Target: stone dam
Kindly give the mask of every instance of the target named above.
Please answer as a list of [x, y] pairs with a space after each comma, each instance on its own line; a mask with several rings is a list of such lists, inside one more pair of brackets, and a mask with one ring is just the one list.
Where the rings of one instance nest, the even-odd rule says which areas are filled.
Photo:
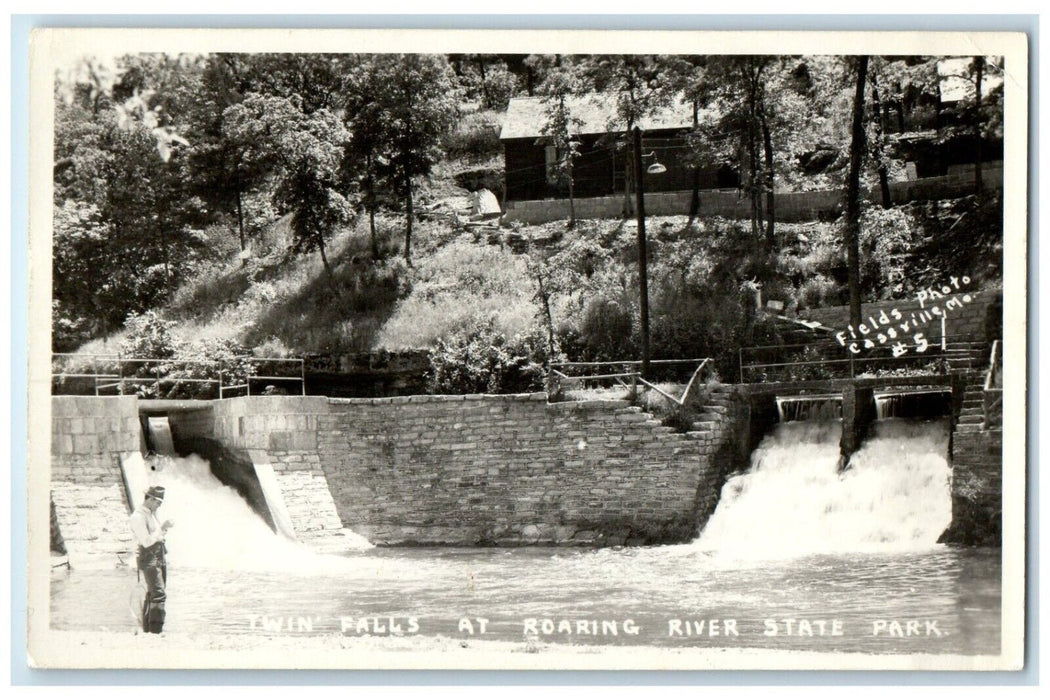
[[[550, 402], [546, 393], [511, 395], [421, 396], [369, 399], [337, 399], [320, 396], [256, 396], [207, 401], [152, 401], [129, 397], [53, 396], [51, 453], [52, 548], [67, 552], [71, 565], [92, 557], [133, 556], [125, 519], [141, 498], [143, 454], [154, 448], [149, 419], [166, 418], [175, 454], [195, 453], [209, 460], [215, 477], [235, 489], [274, 530], [321, 550], [337, 549], [348, 529], [379, 545], [519, 546], [524, 545], [616, 546], [678, 543], [692, 540], [714, 510], [727, 475], [744, 469], [754, 445], [777, 419], [774, 394], [814, 390], [806, 385], [720, 385], [705, 395], [689, 431], [678, 433], [626, 401], [604, 400]], [[989, 429], [981, 414], [980, 377], [975, 373], [943, 380], [953, 427], [951, 444], [953, 523], [942, 540], [965, 544], [998, 544], [1001, 491], [1001, 430]], [[870, 399], [878, 381], [845, 380], [815, 388], [841, 394], [844, 456], [863, 440], [866, 424], [875, 418]]]

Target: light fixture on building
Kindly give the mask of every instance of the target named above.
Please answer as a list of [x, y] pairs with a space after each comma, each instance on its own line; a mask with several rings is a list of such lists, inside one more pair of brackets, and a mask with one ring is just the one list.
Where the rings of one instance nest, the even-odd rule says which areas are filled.
[[661, 174], [666, 172], [667, 168], [661, 163], [655, 160], [655, 150], [647, 154], [643, 154], [642, 158], [654, 158], [654, 162], [647, 167], [646, 172], [649, 174]]

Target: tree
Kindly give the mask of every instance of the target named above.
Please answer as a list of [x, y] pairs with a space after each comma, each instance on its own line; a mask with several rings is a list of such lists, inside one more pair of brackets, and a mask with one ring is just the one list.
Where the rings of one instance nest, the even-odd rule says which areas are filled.
[[277, 185], [274, 192], [274, 200], [282, 210], [292, 212], [293, 251], [300, 252], [315, 249], [319, 252], [329, 282], [333, 283], [333, 273], [326, 252], [326, 242], [338, 226], [349, 221], [352, 209], [342, 191], [340, 175], [344, 152], [349, 136], [340, 118], [328, 109], [319, 109], [306, 115], [290, 99], [251, 94], [241, 103], [226, 110], [226, 118], [231, 138], [243, 143], [252, 143], [256, 145], [247, 157], [250, 162], [269, 164], [277, 169]]
[[[653, 55], [631, 54], [627, 55], [596, 55], [587, 57], [581, 61], [581, 75], [586, 82], [587, 87], [597, 93], [595, 99], [605, 101], [608, 93], [614, 95], [615, 110], [608, 125], [609, 131], [620, 132], [619, 143], [628, 155], [631, 151], [630, 134], [639, 121], [671, 103], [673, 96], [665, 87], [665, 58]], [[624, 216], [632, 214], [631, 194], [634, 188], [634, 175], [633, 156], [629, 155], [625, 159], [624, 183]]]
[[299, 53], [271, 53], [251, 55], [247, 63], [247, 70], [243, 77], [248, 91], [290, 99], [306, 115], [323, 109], [334, 110], [338, 108], [342, 99], [341, 92], [347, 63], [354, 60], [353, 54]]
[[393, 126], [389, 121], [390, 113], [385, 104], [375, 98], [382, 93], [388, 76], [374, 56], [365, 56], [344, 75], [343, 101], [344, 120], [350, 136], [343, 167], [345, 178], [360, 177], [363, 194], [362, 202], [369, 215], [371, 250], [373, 260], [379, 260], [379, 252], [375, 221], [377, 202], [376, 194], [390, 157], [390, 138], [393, 132]]
[[[983, 177], [983, 141], [990, 136], [1002, 136], [1003, 92], [1001, 77], [1003, 69], [1001, 57], [974, 56], [961, 70], [950, 70], [941, 75], [942, 79], [960, 81], [965, 87], [963, 97], [951, 110], [959, 126], [951, 125], [942, 130], [942, 139], [948, 139], [960, 131], [972, 139], [974, 151], [974, 195], [981, 196], [984, 188]], [[995, 78], [994, 82], [989, 82], [989, 78]]]
[[193, 117], [197, 125], [194, 132], [196, 136], [190, 155], [190, 161], [194, 174], [195, 191], [210, 205], [235, 218], [240, 249], [243, 253], [247, 246], [245, 207], [245, 196], [262, 185], [269, 173], [268, 163], [250, 156], [258, 144], [240, 138], [229, 130], [226, 123], [226, 110], [242, 101], [251, 86], [249, 75], [251, 68], [249, 59], [237, 54], [215, 54], [210, 57], [202, 75], [201, 88], [193, 107]]
[[850, 323], [856, 329], [861, 322], [859, 241], [860, 217], [860, 175], [865, 148], [864, 103], [865, 85], [869, 59], [868, 55], [855, 58], [856, 74], [856, 87], [853, 105], [849, 174], [847, 179], [845, 237], [847, 253], [848, 278], [850, 306]]
[[546, 79], [550, 70], [556, 66], [569, 64], [563, 56], [552, 54], [530, 54], [522, 61], [525, 79], [525, 88], [528, 95], [533, 96]]
[[764, 250], [771, 256], [776, 250], [776, 220], [775, 197], [778, 182], [793, 182], [798, 158], [825, 125], [813, 105], [817, 103], [810, 59], [800, 57], [743, 56], [710, 57], [701, 65], [688, 66], [684, 86], [686, 93], [706, 113], [691, 135], [696, 159], [705, 163], [737, 161], [743, 189], [750, 203], [751, 235], [764, 242]]
[[574, 186], [573, 168], [575, 160], [579, 153], [578, 133], [583, 124], [581, 119], [572, 115], [568, 105], [568, 99], [579, 91], [579, 82], [572, 68], [568, 66], [559, 66], [550, 70], [540, 89], [544, 97], [546, 119], [541, 132], [550, 139], [550, 144], [554, 148], [556, 156], [551, 172], [555, 183], [569, 188], [570, 217], [567, 228], [571, 230], [575, 227]]
[[413, 178], [429, 175], [440, 158], [442, 139], [454, 126], [458, 112], [455, 76], [445, 56], [421, 54], [380, 54], [373, 57], [378, 92], [373, 96], [381, 111], [383, 149], [390, 158], [386, 171], [398, 195], [404, 199], [406, 210], [406, 226], [404, 256], [407, 264], [411, 266], [411, 244], [414, 213], [413, 194]]
[[504, 110], [517, 87], [517, 77], [509, 71], [506, 63], [498, 54], [460, 54], [455, 56], [456, 72], [459, 76], [459, 83], [464, 88], [466, 97], [478, 100], [482, 109], [491, 109]]
[[693, 174], [687, 228], [692, 226], [699, 212], [700, 204], [700, 184], [701, 168], [711, 163], [707, 146], [700, 132], [700, 105], [707, 103], [712, 88], [706, 72], [707, 57], [701, 56], [685, 56], [676, 61], [669, 60], [667, 89], [678, 95], [691, 106], [692, 114], [692, 130], [686, 137], [691, 148], [684, 159], [684, 164], [692, 168]]
[[883, 107], [878, 84], [879, 74], [877, 69], [870, 72], [870, 76], [872, 103], [872, 112], [871, 121], [874, 128], [874, 134], [871, 140], [872, 150], [871, 156], [876, 166], [881, 198], [882, 208], [889, 208], [892, 204], [888, 173], [888, 156], [885, 145], [885, 114]]

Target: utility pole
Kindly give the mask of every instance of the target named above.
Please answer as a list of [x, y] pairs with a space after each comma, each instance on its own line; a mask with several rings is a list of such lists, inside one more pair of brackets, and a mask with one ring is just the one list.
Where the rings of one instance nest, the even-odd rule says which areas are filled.
[[635, 125], [633, 132], [633, 141], [637, 228], [640, 306], [641, 346], [642, 354], [641, 375], [644, 379], [649, 376], [650, 354], [649, 308], [648, 293], [647, 266], [647, 250], [645, 224], [644, 190], [641, 137], [641, 129]]

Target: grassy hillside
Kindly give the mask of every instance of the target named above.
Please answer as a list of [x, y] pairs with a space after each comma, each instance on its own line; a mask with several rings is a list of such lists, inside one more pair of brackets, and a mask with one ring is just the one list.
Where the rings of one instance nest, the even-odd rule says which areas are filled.
[[[448, 166], [420, 196], [422, 215], [414, 226], [412, 267], [403, 261], [404, 215], [387, 212], [376, 218], [381, 259], [373, 262], [367, 217], [335, 235], [328, 252], [334, 274], [329, 279], [317, 254], [290, 256], [288, 220], [277, 220], [252, 242], [250, 254], [242, 258], [232, 246], [226, 259], [191, 271], [161, 316], [174, 323], [172, 333], [186, 343], [212, 341], [244, 346], [261, 355], [351, 354], [424, 348], [444, 353], [449, 385], [493, 389], [486, 377], [499, 372], [492, 363], [522, 368], [554, 352], [573, 360], [620, 359], [638, 356], [636, 231], [633, 220], [587, 220], [568, 232], [564, 221], [475, 233], [457, 227], [451, 214], [468, 208], [467, 192], [455, 186]], [[753, 309], [759, 286], [764, 299], [783, 300], [788, 313], [811, 307], [845, 303], [844, 262], [836, 223], [779, 224], [776, 259], [764, 258], [746, 223], [709, 218], [686, 228], [686, 217], [649, 217], [652, 356], [673, 358], [713, 356], [725, 374], [740, 346], [775, 340]], [[996, 205], [960, 201], [868, 211], [863, 225], [864, 281], [867, 298], [895, 298], [960, 269], [994, 287], [1002, 273]], [[84, 352], [117, 352], [123, 335], [85, 345]], [[453, 367], [470, 366], [469, 378]]]

